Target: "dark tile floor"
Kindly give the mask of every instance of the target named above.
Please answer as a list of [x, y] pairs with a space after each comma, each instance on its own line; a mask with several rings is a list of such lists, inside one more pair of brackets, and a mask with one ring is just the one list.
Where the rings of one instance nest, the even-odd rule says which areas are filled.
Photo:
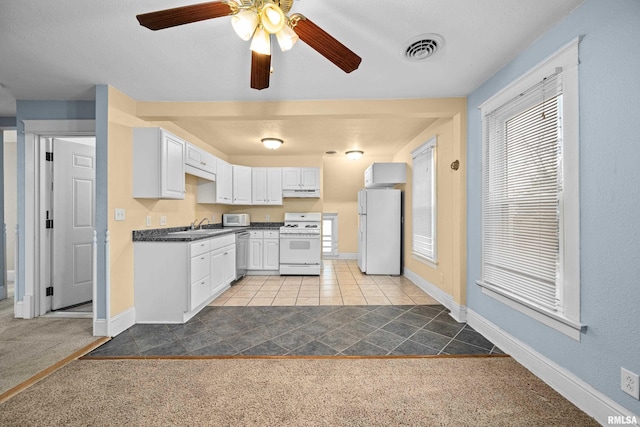
[[426, 355], [449, 354], [502, 354], [502, 351], [468, 325], [457, 323], [442, 305], [412, 305], [408, 306], [288, 306], [239, 307], [211, 306], [204, 309], [195, 317], [185, 324], [173, 324], [135, 325], [86, 356], [162, 356], [279, 355]]

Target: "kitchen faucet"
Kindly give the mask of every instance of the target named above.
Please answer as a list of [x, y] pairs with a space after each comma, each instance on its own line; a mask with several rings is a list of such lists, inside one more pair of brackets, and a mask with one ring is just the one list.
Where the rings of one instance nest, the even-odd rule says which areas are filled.
[[209, 219], [205, 217], [196, 225], [195, 226], [197, 219], [192, 222], [194, 223], [191, 223], [191, 228], [192, 230], [196, 228], [199, 229], [201, 229], [201, 227], [204, 221], [206, 220], [209, 225], [210, 223]]

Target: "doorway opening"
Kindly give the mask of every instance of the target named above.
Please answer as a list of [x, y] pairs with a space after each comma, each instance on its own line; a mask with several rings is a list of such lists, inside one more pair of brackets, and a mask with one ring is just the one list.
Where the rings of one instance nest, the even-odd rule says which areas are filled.
[[44, 181], [40, 196], [43, 202], [40, 215], [44, 228], [42, 243], [43, 258], [42, 283], [45, 288], [45, 310], [53, 315], [71, 317], [91, 317], [93, 312], [94, 264], [95, 194], [95, 137], [40, 137], [40, 143], [45, 161], [41, 163], [41, 171]]
[[339, 254], [338, 251], [338, 213], [323, 213], [322, 218], [322, 250], [323, 258], [337, 258]]

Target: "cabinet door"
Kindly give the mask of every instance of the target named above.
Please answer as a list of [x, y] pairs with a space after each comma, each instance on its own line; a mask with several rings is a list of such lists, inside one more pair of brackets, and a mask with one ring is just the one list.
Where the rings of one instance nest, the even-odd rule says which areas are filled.
[[249, 250], [249, 261], [247, 270], [263, 270], [263, 239], [250, 239], [249, 242], [250, 249]]
[[295, 190], [300, 188], [300, 168], [282, 168], [282, 188], [285, 190]]
[[185, 149], [186, 154], [185, 157], [185, 164], [195, 167], [200, 168], [202, 161], [202, 157], [201, 155], [202, 151], [197, 147], [187, 142]]
[[279, 270], [279, 239], [264, 239], [263, 244], [263, 270]]
[[226, 285], [232, 283], [236, 278], [236, 250], [235, 245], [230, 245], [232, 246], [228, 246], [224, 253], [225, 273], [224, 284]]
[[218, 249], [218, 250], [211, 252], [211, 284], [210, 295], [216, 293], [221, 287], [225, 285], [225, 279], [227, 274], [225, 270], [225, 251], [222, 249]]
[[282, 196], [282, 192], [283, 188], [282, 181], [282, 173], [280, 168], [267, 168], [266, 171], [266, 203], [270, 205], [283, 205]]
[[233, 204], [250, 205], [251, 203], [251, 183], [252, 185], [251, 167], [233, 165]]
[[261, 204], [267, 204], [268, 193], [267, 184], [267, 168], [252, 168], [252, 204], [256, 205]]
[[161, 158], [161, 197], [166, 198], [170, 198], [183, 199], [185, 190], [184, 153], [184, 142], [163, 131], [162, 151]]
[[232, 190], [233, 188], [232, 165], [220, 159], [217, 159], [217, 170], [215, 187], [216, 185], [216, 203], [223, 204], [232, 204]]
[[217, 169], [217, 159], [214, 155], [210, 153], [205, 151], [201, 151], [201, 167], [204, 171], [209, 172], [216, 175]]
[[301, 188], [307, 190], [315, 190], [320, 188], [319, 168], [301, 168], [300, 172], [300, 176]]

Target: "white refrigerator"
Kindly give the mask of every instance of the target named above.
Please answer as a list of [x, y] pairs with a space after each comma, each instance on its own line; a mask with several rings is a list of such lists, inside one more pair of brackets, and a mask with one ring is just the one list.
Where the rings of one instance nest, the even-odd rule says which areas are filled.
[[402, 250], [401, 246], [402, 218], [402, 191], [395, 189], [362, 189], [358, 194], [359, 233], [357, 262], [361, 271], [367, 274], [390, 275], [399, 275], [401, 271], [401, 264]]

